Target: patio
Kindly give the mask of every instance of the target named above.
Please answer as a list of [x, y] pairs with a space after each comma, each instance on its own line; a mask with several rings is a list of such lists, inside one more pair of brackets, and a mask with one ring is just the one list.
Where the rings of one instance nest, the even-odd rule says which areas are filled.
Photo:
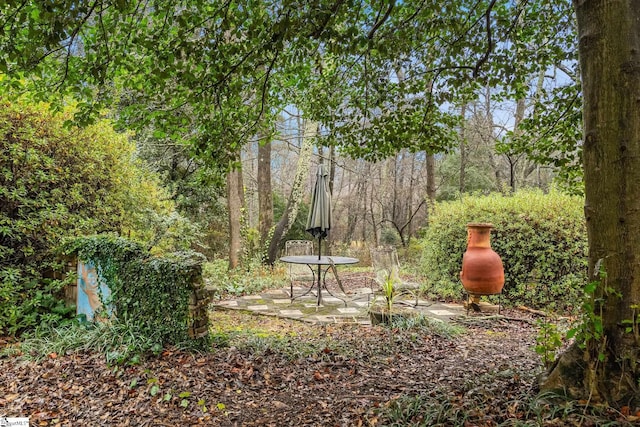
[[[287, 288], [268, 290], [255, 295], [247, 295], [235, 298], [215, 302], [213, 306], [215, 310], [241, 310], [263, 315], [294, 319], [315, 324], [354, 323], [365, 325], [370, 325], [368, 309], [372, 296], [370, 288], [358, 288], [348, 291], [347, 295], [340, 293], [333, 293], [337, 296], [327, 295], [323, 297], [323, 304], [318, 307], [316, 303], [316, 294], [312, 292], [291, 302]], [[400, 300], [398, 304], [429, 317], [446, 321], [452, 318], [465, 315], [466, 311], [462, 304], [445, 303], [421, 300], [418, 306], [414, 308], [415, 299]], [[295, 296], [303, 293], [306, 289], [298, 287], [293, 289]], [[346, 308], [344, 303], [342, 298], [346, 299]]]

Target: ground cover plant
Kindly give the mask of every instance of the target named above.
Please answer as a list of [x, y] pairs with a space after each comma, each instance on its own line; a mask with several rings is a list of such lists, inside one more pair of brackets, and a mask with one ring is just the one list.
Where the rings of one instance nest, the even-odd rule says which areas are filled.
[[[104, 235], [77, 238], [67, 241], [62, 245], [66, 254], [74, 254], [83, 262], [91, 262], [95, 265], [99, 283], [107, 285], [110, 290], [110, 296], [99, 295], [104, 313], [95, 313], [112, 323], [132, 327], [129, 333], [151, 342], [147, 349], [156, 348], [160, 349], [167, 344], [177, 344], [191, 341], [193, 346], [208, 346], [207, 335], [191, 330], [200, 324], [206, 334], [206, 308], [207, 302], [202, 282], [202, 264], [204, 256], [195, 252], [177, 252], [154, 256], [140, 244], [124, 238]], [[135, 352], [130, 352], [122, 357], [135, 356]]]
[[282, 268], [266, 266], [261, 263], [260, 259], [254, 258], [245, 263], [242, 268], [229, 271], [228, 266], [228, 261], [221, 259], [215, 259], [205, 262], [202, 267], [203, 280], [212, 298], [216, 299], [220, 299], [231, 296], [246, 295], [256, 293], [269, 288], [276, 288], [281, 285], [284, 286], [287, 279]]

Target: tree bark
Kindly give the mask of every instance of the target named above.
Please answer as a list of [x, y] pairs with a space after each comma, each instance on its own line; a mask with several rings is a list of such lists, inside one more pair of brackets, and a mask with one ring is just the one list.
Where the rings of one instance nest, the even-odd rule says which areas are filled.
[[297, 216], [299, 205], [304, 196], [304, 190], [303, 185], [308, 175], [313, 147], [312, 143], [317, 131], [317, 124], [313, 122], [308, 122], [304, 125], [303, 136], [301, 139], [301, 146], [294, 181], [286, 208], [274, 229], [267, 253], [267, 263], [271, 265], [275, 262], [282, 240], [291, 227]]
[[227, 198], [229, 221], [229, 234], [230, 238], [229, 249], [229, 270], [237, 268], [240, 262], [240, 256], [242, 251], [241, 228], [243, 200], [242, 170], [239, 166], [227, 173]]
[[437, 189], [436, 183], [435, 172], [436, 167], [435, 162], [435, 158], [433, 154], [427, 153], [426, 158], [427, 187], [427, 193], [428, 207], [430, 208], [435, 205]]
[[269, 238], [269, 234], [273, 225], [273, 199], [271, 177], [271, 142], [268, 141], [263, 144], [259, 144], [258, 153], [257, 187], [258, 195], [258, 227], [260, 235], [260, 244], [263, 249], [266, 245]]
[[[467, 152], [466, 147], [467, 143], [466, 128], [466, 113], [467, 105], [466, 103], [461, 106], [461, 117], [460, 140], [460, 158], [459, 181], [459, 191], [462, 195], [466, 190], [465, 177], [467, 158]], [[429, 166], [427, 163], [427, 171], [429, 174]]]
[[[594, 299], [593, 315], [602, 322], [601, 335], [589, 340], [581, 358], [572, 357], [566, 352], [543, 387], [573, 389], [578, 398], [598, 399], [613, 404], [635, 407], [640, 403], [640, 367], [637, 362], [640, 358], [639, 308], [640, 304], [640, 196], [640, 66], [640, 3], [635, 0], [573, 0], [578, 22], [579, 50], [583, 92], [584, 142], [583, 149], [585, 196], [585, 212], [589, 244], [589, 277], [597, 283]], [[593, 330], [597, 333], [600, 328], [596, 324]]]

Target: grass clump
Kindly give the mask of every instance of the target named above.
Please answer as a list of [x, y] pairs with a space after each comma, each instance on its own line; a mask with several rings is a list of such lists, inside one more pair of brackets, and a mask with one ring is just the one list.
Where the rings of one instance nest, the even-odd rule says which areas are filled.
[[[160, 336], [150, 336], [142, 331], [142, 327], [138, 323], [129, 321], [107, 322], [86, 322], [76, 321], [60, 326], [44, 326], [24, 335], [19, 343], [3, 350], [0, 356], [18, 356], [28, 360], [40, 361], [48, 357], [56, 357], [76, 353], [93, 353], [104, 354], [108, 364], [138, 364], [143, 358], [161, 353], [164, 347]], [[188, 350], [203, 350], [200, 346], [192, 340], [175, 343], [176, 348]], [[211, 341], [215, 347], [225, 347], [228, 343], [228, 338], [223, 335], [214, 334]]]
[[430, 392], [411, 396], [403, 396], [390, 402], [379, 413], [381, 424], [390, 427], [425, 427], [479, 425], [506, 427], [571, 426], [614, 426], [621, 427], [637, 425], [633, 416], [627, 416], [611, 407], [603, 405], [594, 405], [582, 402], [564, 400], [559, 403], [559, 396], [546, 394], [510, 396], [503, 400], [488, 399], [486, 395], [469, 393], [465, 394], [442, 387], [438, 387]]

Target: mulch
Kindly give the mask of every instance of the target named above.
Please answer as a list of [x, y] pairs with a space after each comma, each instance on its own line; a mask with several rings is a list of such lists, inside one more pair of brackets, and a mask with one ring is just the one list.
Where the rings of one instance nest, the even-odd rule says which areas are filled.
[[384, 424], [383, 410], [396, 399], [408, 396], [425, 396], [462, 404], [466, 396], [483, 396], [487, 410], [476, 415], [476, 425], [494, 425], [499, 420], [522, 416], [519, 407], [507, 404], [536, 393], [535, 376], [541, 369], [539, 358], [533, 351], [536, 328], [527, 319], [531, 314], [513, 311], [507, 315], [524, 321], [496, 320], [473, 322], [462, 335], [450, 339], [424, 330], [405, 330], [347, 325], [314, 326], [291, 320], [270, 318], [235, 312], [212, 312], [212, 327], [218, 336], [223, 333], [231, 337], [228, 346], [197, 355], [171, 347], [158, 356], [145, 359], [137, 366], [108, 366], [102, 354], [51, 354], [41, 362], [25, 361], [14, 357], [0, 359], [0, 416], [29, 417], [33, 426], [176, 426], [199, 425], [232, 426], [351, 426]]

